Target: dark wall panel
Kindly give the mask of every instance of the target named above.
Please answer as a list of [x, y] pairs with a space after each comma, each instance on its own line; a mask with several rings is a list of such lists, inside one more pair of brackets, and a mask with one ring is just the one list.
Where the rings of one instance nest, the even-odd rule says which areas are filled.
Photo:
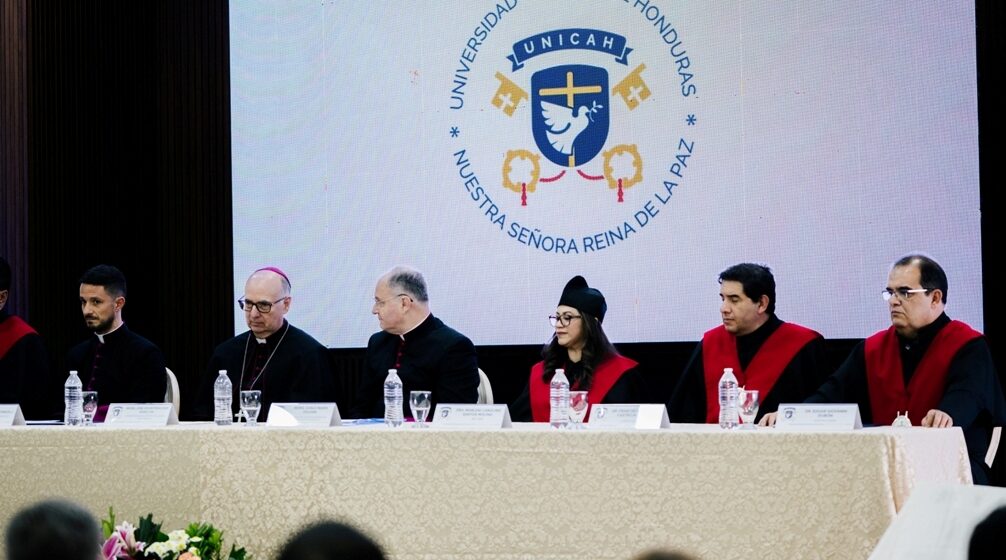
[[124, 316], [131, 328], [160, 345], [179, 380], [185, 410], [213, 345], [233, 333], [229, 302], [232, 298], [231, 257], [228, 33], [227, 2], [77, 2], [31, 2], [28, 14], [28, 168], [32, 182], [28, 203], [32, 322], [47, 339], [58, 377], [65, 376], [64, 357], [69, 346], [87, 337], [77, 305], [78, 278], [85, 269], [100, 262], [119, 266], [127, 276], [129, 287]]

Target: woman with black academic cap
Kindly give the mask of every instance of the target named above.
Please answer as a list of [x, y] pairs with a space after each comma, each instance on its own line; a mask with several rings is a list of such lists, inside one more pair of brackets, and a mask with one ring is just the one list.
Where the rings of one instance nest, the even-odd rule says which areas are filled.
[[550, 410], [549, 394], [551, 381], [556, 369], [564, 369], [572, 390], [588, 390], [588, 404], [646, 403], [645, 383], [637, 362], [619, 354], [605, 334], [601, 325], [607, 309], [603, 294], [599, 290], [589, 287], [583, 276], [576, 276], [569, 281], [563, 291], [555, 312], [549, 319], [556, 332], [542, 350], [543, 360], [532, 366], [527, 390], [511, 405], [511, 416], [516, 421], [548, 422]]

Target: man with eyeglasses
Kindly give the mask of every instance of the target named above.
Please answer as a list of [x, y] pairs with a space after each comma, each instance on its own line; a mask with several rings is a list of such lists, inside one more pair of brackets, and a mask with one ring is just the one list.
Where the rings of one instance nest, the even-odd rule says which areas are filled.
[[12, 282], [12, 270], [7, 261], [0, 256], [0, 404], [19, 404], [25, 417], [33, 420], [54, 418], [59, 408], [59, 390], [50, 378], [49, 361], [40, 335], [27, 323], [15, 315], [9, 314], [6, 308]]
[[759, 390], [762, 411], [774, 411], [781, 402], [801, 402], [818, 387], [825, 377], [823, 340], [820, 334], [808, 328], [779, 319], [776, 315], [776, 287], [774, 277], [768, 266], [751, 263], [739, 263], [728, 268], [719, 274], [721, 324], [705, 333], [692, 355], [668, 403], [669, 415], [674, 422], [697, 423], [717, 423], [719, 414], [718, 383], [725, 367], [733, 368], [739, 384], [749, 390]]
[[[1006, 403], [987, 341], [983, 335], [961, 321], [951, 320], [944, 311], [947, 300], [948, 282], [943, 268], [929, 256], [911, 253], [895, 262], [890, 271], [887, 287], [881, 293], [888, 306], [892, 325], [859, 343], [840, 367], [806, 402], [813, 403], [858, 403], [864, 424], [890, 425], [898, 414], [906, 411], [911, 422], [920, 426], [941, 428], [960, 426], [964, 432], [971, 461], [973, 479], [976, 484], [989, 484], [989, 470], [985, 462], [993, 426], [1006, 424]], [[773, 425], [776, 417], [773, 413], [762, 420], [764, 424]]]
[[108, 265], [97, 265], [86, 271], [80, 280], [79, 295], [81, 310], [87, 328], [94, 332], [94, 336], [72, 348], [68, 355], [68, 369], [77, 371], [84, 389], [98, 392], [99, 406], [93, 421], [103, 422], [109, 403], [146, 403], [163, 402], [167, 383], [164, 354], [155, 344], [131, 330], [125, 325], [122, 316], [126, 300], [126, 278], [118, 268]]
[[194, 412], [198, 419], [207, 420], [213, 417], [213, 385], [219, 370], [226, 370], [234, 392], [232, 404], [235, 414], [240, 408], [239, 392], [243, 390], [260, 390], [262, 406], [259, 421], [267, 420], [270, 405], [274, 402], [336, 402], [335, 381], [327, 348], [311, 336], [290, 324], [285, 317], [292, 305], [291, 284], [287, 275], [277, 267], [264, 267], [253, 272], [246, 282], [244, 294], [237, 302], [244, 315], [249, 330], [222, 343], [215, 350], [205, 371], [200, 397]]
[[[382, 417], [384, 413], [383, 384], [389, 369], [397, 369], [403, 385], [403, 395], [407, 396], [411, 390], [430, 390], [432, 403], [477, 403], [479, 378], [475, 348], [470, 339], [445, 324], [431, 313], [427, 287], [423, 274], [411, 267], [399, 266], [380, 277], [376, 285], [372, 313], [377, 316], [382, 330], [369, 338], [364, 367], [354, 404], [349, 415], [354, 418], [371, 418]], [[411, 416], [407, 403], [403, 401], [403, 413], [405, 417]]]

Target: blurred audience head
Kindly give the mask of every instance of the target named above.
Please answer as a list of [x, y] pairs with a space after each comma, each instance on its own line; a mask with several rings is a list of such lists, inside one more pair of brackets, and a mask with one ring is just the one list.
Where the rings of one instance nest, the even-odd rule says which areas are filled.
[[968, 555], [968, 560], [979, 560], [1003, 558], [1003, 536], [1006, 532], [1006, 504], [993, 511], [975, 527], [971, 536]]
[[100, 530], [96, 520], [89, 512], [78, 505], [68, 501], [59, 499], [42, 501], [21, 510], [9, 522], [6, 532], [6, 547], [8, 560], [95, 560], [99, 557], [101, 542]]
[[284, 545], [277, 560], [384, 560], [384, 555], [380, 547], [366, 535], [346, 524], [332, 521], [322, 521], [305, 527], [292, 536]]
[[646, 551], [634, 557], [633, 560], [698, 560], [698, 558], [681, 552], [665, 549], [656, 549], [652, 550]]

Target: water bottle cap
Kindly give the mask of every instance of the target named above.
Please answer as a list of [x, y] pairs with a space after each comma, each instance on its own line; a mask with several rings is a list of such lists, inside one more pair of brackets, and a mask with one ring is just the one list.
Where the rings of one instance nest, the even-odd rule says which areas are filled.
[[556, 368], [555, 371], [556, 374], [564, 374], [564, 368]]
[[78, 375], [78, 371], [76, 370], [70, 370], [70, 375]]
[[390, 368], [388, 371], [389, 375], [392, 374], [397, 374], [397, 369], [393, 368]]
[[221, 370], [218, 370], [218, 375], [225, 375], [227, 374], [227, 370], [223, 369], [219, 369]]

